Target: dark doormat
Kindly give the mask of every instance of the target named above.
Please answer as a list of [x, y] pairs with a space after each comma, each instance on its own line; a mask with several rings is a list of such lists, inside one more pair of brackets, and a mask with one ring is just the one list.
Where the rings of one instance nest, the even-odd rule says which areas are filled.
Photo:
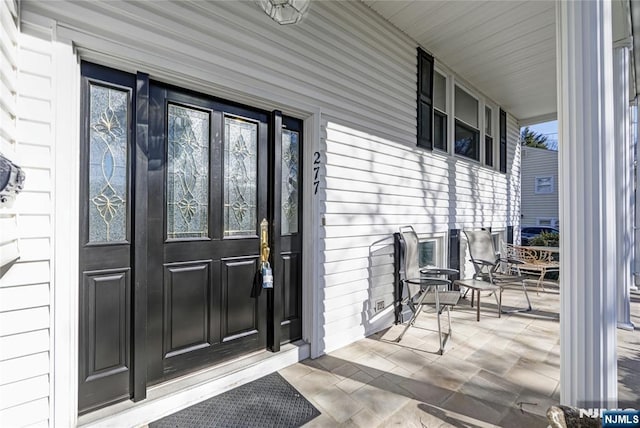
[[319, 415], [321, 413], [278, 373], [273, 373], [182, 410], [150, 424], [150, 428], [242, 427], [299, 427]]

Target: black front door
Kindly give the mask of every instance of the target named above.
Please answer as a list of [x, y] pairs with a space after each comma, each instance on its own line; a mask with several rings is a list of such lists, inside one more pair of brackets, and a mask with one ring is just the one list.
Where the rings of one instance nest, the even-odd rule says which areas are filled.
[[[144, 399], [147, 386], [247, 353], [268, 348], [277, 352], [281, 343], [301, 339], [301, 240], [300, 191], [301, 121], [280, 115], [235, 104], [149, 80], [144, 74], [133, 75], [83, 62], [83, 144], [81, 188], [80, 319], [79, 411], [84, 412], [127, 398]], [[260, 266], [260, 222], [267, 220], [275, 289], [263, 290], [255, 278]]]
[[188, 93], [158, 84], [152, 84], [150, 92], [149, 166], [149, 225], [148, 326], [149, 380], [156, 381], [238, 354], [266, 348], [266, 294], [254, 286], [255, 275], [259, 268], [259, 223], [268, 217], [268, 114], [222, 104], [206, 97]]

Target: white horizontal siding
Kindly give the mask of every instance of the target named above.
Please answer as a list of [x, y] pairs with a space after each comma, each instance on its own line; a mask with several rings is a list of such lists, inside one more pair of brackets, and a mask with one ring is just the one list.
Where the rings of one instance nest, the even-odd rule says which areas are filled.
[[[16, 146], [16, 131], [17, 97], [16, 91], [17, 69], [18, 34], [16, 22], [15, 4], [11, 1], [0, 1], [0, 154], [17, 163]], [[18, 238], [16, 228], [16, 217], [15, 213], [6, 208], [0, 208], [0, 267], [7, 266], [19, 256]]]
[[522, 163], [521, 159], [522, 153], [522, 148], [520, 142], [520, 127], [517, 120], [511, 114], [507, 114], [508, 155], [507, 160], [509, 179], [509, 183], [507, 191], [509, 204], [507, 212], [507, 225], [513, 226], [514, 242], [519, 242], [520, 236], [521, 214], [521, 171]]
[[[522, 225], [537, 225], [537, 218], [559, 218], [558, 169], [558, 152], [549, 150], [527, 147], [523, 147], [521, 180], [522, 190]], [[535, 194], [535, 177], [553, 176], [554, 192], [549, 194]]]
[[15, 144], [17, 100], [16, 93], [17, 69], [17, 55], [18, 33], [16, 22], [15, 8], [13, 1], [2, 1], [0, 5], [0, 151], [7, 156], [11, 156]]
[[13, 428], [13, 427], [44, 426], [48, 426], [47, 423], [46, 416], [49, 410], [49, 398], [43, 397], [26, 403], [0, 410], [0, 425]]
[[[63, 1], [53, 3], [24, 0], [22, 10], [35, 12], [58, 20], [62, 29], [74, 30], [75, 43], [85, 57], [116, 65], [121, 62], [127, 68], [151, 73], [152, 77], [166, 80], [179, 74], [190, 77], [181, 82], [196, 89], [258, 106], [299, 109], [309, 105], [309, 110], [319, 108], [345, 121], [407, 143], [415, 142], [415, 63], [415, 43], [360, 2], [314, 2], [306, 19], [298, 25], [283, 27], [270, 20], [254, 2], [90, 2], [74, 3]], [[46, 110], [45, 105], [38, 105], [41, 112]]]
[[26, 308], [44, 306], [49, 304], [49, 299], [50, 295], [48, 282], [43, 284], [26, 285], [3, 288], [0, 288], [0, 311], [11, 311]]
[[38, 376], [44, 375], [49, 373], [49, 356], [47, 351], [39, 353], [11, 359], [0, 362], [0, 385], [5, 385]]
[[31, 402], [44, 397], [48, 397], [49, 383], [49, 375], [42, 375], [28, 379], [23, 380], [0, 386], [0, 401], [2, 401], [5, 408], [8, 408]]
[[48, 328], [50, 315], [48, 306], [33, 308], [0, 313], [0, 336], [6, 336]]
[[51, 104], [52, 90], [51, 65], [52, 45], [50, 41], [32, 36], [28, 26], [17, 36], [15, 90], [15, 126], [12, 145], [14, 161], [25, 170], [26, 177], [25, 186], [8, 212], [14, 218], [17, 241], [21, 257], [0, 279], [0, 425], [9, 427], [36, 426], [48, 426], [50, 385], [50, 309], [51, 253], [52, 233], [50, 221], [52, 215], [51, 152], [52, 109]]
[[32, 354], [43, 352], [49, 350], [49, 331], [44, 329], [25, 333], [0, 337], [0, 361], [8, 360], [14, 358], [21, 357]]

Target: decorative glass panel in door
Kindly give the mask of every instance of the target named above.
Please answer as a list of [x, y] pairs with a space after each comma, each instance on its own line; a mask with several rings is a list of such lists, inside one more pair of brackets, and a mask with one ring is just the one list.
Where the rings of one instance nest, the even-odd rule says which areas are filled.
[[89, 84], [89, 201], [89, 242], [96, 243], [123, 242], [127, 240], [127, 177], [128, 159], [127, 155], [129, 91], [115, 89], [95, 84]]
[[282, 235], [288, 235], [298, 233], [298, 194], [299, 180], [298, 176], [299, 148], [299, 133], [294, 131], [283, 129], [282, 136], [281, 192], [282, 190], [281, 203], [281, 231]]
[[169, 104], [168, 108], [167, 201], [167, 238], [171, 239], [190, 238], [203, 238], [208, 236], [209, 172], [209, 155], [210, 113], [177, 105]]
[[257, 220], [256, 215], [257, 203], [257, 124], [234, 117], [225, 117], [224, 122], [224, 236], [256, 235]]

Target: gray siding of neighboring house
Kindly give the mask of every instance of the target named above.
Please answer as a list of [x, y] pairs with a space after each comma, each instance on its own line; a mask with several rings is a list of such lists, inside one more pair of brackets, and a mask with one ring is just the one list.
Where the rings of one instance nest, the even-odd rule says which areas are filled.
[[[530, 225], [537, 225], [540, 219], [553, 219], [557, 221], [559, 217], [558, 206], [559, 208], [558, 193], [558, 152], [556, 151], [527, 147], [522, 147], [522, 162], [521, 181], [522, 191], [521, 195], [522, 201], [522, 218], [521, 223], [523, 226]], [[536, 194], [535, 190], [536, 186], [536, 177], [553, 177], [553, 192], [546, 194]]]

